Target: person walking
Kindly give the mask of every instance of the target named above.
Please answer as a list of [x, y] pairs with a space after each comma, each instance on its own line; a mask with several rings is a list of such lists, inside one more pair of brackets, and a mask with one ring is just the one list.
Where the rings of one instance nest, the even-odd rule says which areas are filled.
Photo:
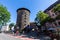
[[16, 31], [16, 35], [19, 35], [19, 31]]
[[14, 25], [11, 29], [13, 34], [14, 34]]

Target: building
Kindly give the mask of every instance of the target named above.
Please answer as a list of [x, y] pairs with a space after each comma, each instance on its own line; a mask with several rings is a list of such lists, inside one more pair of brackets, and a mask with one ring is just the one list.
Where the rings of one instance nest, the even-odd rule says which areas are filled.
[[41, 26], [38, 27], [35, 22], [30, 22], [30, 27], [32, 28], [32, 32], [33, 30], [39, 32], [40, 32], [40, 28], [39, 27]]
[[37, 27], [35, 22], [34, 22], [30, 22], [30, 27], [34, 28], [35, 30]]
[[[47, 8], [44, 12], [48, 14], [51, 18], [55, 19], [59, 14], [60, 13], [55, 13], [51, 10], [58, 4], [60, 4], [60, 0], [57, 1]], [[51, 23], [47, 22], [46, 21], [46, 26], [50, 27], [48, 28], [53, 27], [60, 26], [60, 19], [56, 19], [55, 21]]]
[[4, 27], [3, 25], [1, 31], [9, 31], [10, 29], [9, 30], [9, 25], [5, 25]]
[[16, 24], [19, 28], [20, 31], [26, 27], [26, 26], [30, 25], [29, 19], [30, 15], [30, 10], [29, 10], [26, 8], [21, 8], [17, 9], [17, 19]]
[[60, 0], [57, 1], [47, 8], [44, 12], [48, 14], [51, 18], [55, 18], [57, 16], [56, 13], [55, 13], [51, 10], [58, 4], [60, 4]]

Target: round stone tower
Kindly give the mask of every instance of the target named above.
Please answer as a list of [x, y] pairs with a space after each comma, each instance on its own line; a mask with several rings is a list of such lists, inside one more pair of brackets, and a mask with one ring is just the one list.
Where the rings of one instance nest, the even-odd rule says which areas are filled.
[[29, 19], [30, 15], [30, 10], [29, 10], [26, 8], [21, 8], [17, 9], [17, 19], [16, 24], [19, 28], [20, 32], [22, 30], [29, 25], [30, 25]]

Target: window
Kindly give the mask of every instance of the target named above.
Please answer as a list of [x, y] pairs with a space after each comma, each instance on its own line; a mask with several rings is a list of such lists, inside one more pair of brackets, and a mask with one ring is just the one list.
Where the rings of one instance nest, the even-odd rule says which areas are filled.
[[25, 16], [26, 18], [26, 13]]
[[53, 24], [58, 25], [56, 23]]
[[24, 12], [21, 12], [21, 16], [23, 13]]
[[60, 22], [58, 22], [59, 24], [60, 26]]
[[26, 22], [25, 20], [24, 22]]
[[26, 26], [26, 24], [23, 25]]
[[54, 14], [51, 15], [54, 16]]
[[57, 15], [58, 15], [58, 13], [54, 13]]
[[23, 18], [26, 19], [26, 18], [27, 17]]

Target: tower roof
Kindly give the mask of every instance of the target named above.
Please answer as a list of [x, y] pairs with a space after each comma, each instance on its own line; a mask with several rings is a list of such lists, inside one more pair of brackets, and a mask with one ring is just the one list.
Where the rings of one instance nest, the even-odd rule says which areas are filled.
[[20, 10], [26, 10], [30, 12], [31, 11], [26, 8], [19, 8], [18, 7], [17, 12]]

